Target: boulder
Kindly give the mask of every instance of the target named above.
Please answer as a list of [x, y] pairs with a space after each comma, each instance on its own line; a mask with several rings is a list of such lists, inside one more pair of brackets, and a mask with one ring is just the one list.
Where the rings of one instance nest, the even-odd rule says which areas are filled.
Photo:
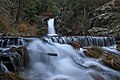
[[16, 52], [22, 57], [23, 61], [23, 67], [26, 68], [29, 66], [29, 60], [30, 62], [29, 55], [27, 48], [24, 46], [16, 48], [14, 47], [10, 49], [10, 50], [14, 52]]
[[120, 58], [119, 57], [112, 54], [108, 54], [106, 55], [102, 58], [102, 62], [107, 66], [111, 68], [116, 70], [120, 70]]
[[80, 50], [80, 46], [81, 47], [79, 42], [69, 42], [71, 43], [67, 43], [70, 45], [76, 49], [76, 50]]
[[103, 56], [104, 52], [100, 47], [98, 47], [94, 46], [94, 47], [89, 48], [85, 51], [84, 52], [86, 56], [94, 58], [98, 58], [97, 59]]
[[24, 47], [12, 47], [8, 50], [4, 51], [5, 52], [1, 53], [0, 58], [2, 62], [6, 67], [9, 71], [14, 72], [20, 72], [18, 71], [22, 70], [23, 66], [24, 68], [28, 68], [29, 67], [29, 63], [30, 59], [29, 61], [29, 55], [26, 47], [22, 46]]
[[13, 61], [14, 59], [10, 56], [12, 55], [6, 54], [2, 55], [1, 54], [1, 59], [2, 63], [6, 66], [8, 70], [14, 72], [16, 68], [15, 63]]
[[26, 80], [24, 79], [18, 75], [14, 73], [10, 72], [4, 72], [0, 71], [0, 80]]

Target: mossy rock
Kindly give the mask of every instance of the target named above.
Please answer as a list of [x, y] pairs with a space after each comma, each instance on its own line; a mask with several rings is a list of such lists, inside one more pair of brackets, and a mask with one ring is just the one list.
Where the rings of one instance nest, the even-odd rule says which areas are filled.
[[4, 73], [3, 71], [2, 75], [2, 79], [9, 80], [26, 80], [20, 77], [16, 74], [11, 72], [8, 72]]
[[104, 51], [99, 47], [93, 47], [89, 48], [85, 51], [84, 52], [86, 56], [94, 58], [100, 58], [104, 53]]
[[104, 53], [103, 49], [100, 47], [94, 46], [90, 48], [90, 49], [102, 54]]
[[[16, 48], [17, 53], [21, 55], [23, 60], [23, 66], [24, 68], [28, 68], [29, 67], [30, 57], [29, 59], [29, 54], [27, 48], [28, 47], [23, 46], [21, 47]], [[14, 50], [14, 49], [13, 48], [13, 50]]]
[[77, 50], [79, 50], [81, 46], [79, 42], [69, 42], [71, 43], [67, 43], [76, 49]]
[[109, 54], [105, 55], [102, 59], [103, 63], [107, 66], [116, 70], [120, 70], [120, 59], [116, 56], [112, 54]]
[[29, 59], [29, 54], [27, 48], [28, 47], [23, 46], [21, 47], [14, 47], [10, 48], [10, 51], [18, 53], [22, 58], [23, 62], [21, 61], [23, 65], [24, 68], [28, 68], [29, 67], [30, 57]]

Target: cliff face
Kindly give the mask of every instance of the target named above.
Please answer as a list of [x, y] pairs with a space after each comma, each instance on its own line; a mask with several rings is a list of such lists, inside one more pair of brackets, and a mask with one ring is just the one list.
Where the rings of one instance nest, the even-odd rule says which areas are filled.
[[108, 35], [118, 37], [120, 34], [120, 0], [112, 0], [111, 2], [107, 3], [104, 5], [100, 7], [89, 13], [89, 20], [91, 24], [90, 25], [91, 29], [90, 29], [87, 31], [91, 34], [89, 35], [103, 35], [101, 36], [106, 35], [104, 36]]

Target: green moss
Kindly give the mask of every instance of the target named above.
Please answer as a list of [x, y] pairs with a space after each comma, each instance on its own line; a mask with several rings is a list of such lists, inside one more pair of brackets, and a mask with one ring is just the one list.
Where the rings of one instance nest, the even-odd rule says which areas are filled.
[[120, 70], [120, 59], [116, 56], [112, 54], [106, 54], [108, 55], [104, 56], [102, 60], [105, 65], [116, 70]]
[[79, 42], [69, 42], [71, 43], [67, 43], [76, 49], [77, 50], [78, 49], [79, 51], [80, 47], [81, 47]]
[[101, 47], [94, 46], [90, 48], [90, 49], [102, 54], [104, 53], [104, 52]]
[[20, 77], [16, 74], [11, 72], [8, 72], [4, 74], [5, 78], [8, 80], [26, 80]]
[[96, 46], [92, 47], [88, 49], [86, 50], [88, 51], [85, 51], [86, 56], [88, 56], [94, 58], [99, 58], [103, 55], [104, 51], [99, 47], [94, 47]]

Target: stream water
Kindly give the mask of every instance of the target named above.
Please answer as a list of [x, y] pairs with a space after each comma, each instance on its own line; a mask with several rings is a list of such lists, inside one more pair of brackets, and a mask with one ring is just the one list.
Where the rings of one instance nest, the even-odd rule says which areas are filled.
[[54, 18], [50, 19], [48, 21], [48, 32], [47, 36], [57, 36], [54, 25]]
[[[80, 51], [76, 51], [74, 48], [69, 45], [65, 44], [55, 43], [53, 42], [49, 43], [45, 41], [38, 39], [36, 40], [35, 40], [31, 43], [30, 43], [29, 47], [31, 60], [32, 76], [30, 77], [36, 76], [34, 75], [39, 75], [38, 77], [34, 77], [34, 79], [39, 80], [39, 79], [44, 80], [97, 80], [92, 77], [92, 75], [94, 75], [98, 77], [100, 76], [104, 78], [103, 80], [119, 80], [120, 78], [120, 72], [107, 67], [102, 64], [100, 59], [98, 59], [88, 58], [87, 56], [83, 55], [84, 51], [83, 53], [84, 49], [82, 48], [81, 47]], [[110, 51], [109, 49], [111, 48], [107, 47], [103, 47], [105, 51]], [[118, 52], [112, 51], [115, 52], [117, 54], [119, 54], [120, 52]], [[115, 42], [111, 42], [110, 44], [114, 43]], [[115, 50], [114, 48], [113, 50]]]

